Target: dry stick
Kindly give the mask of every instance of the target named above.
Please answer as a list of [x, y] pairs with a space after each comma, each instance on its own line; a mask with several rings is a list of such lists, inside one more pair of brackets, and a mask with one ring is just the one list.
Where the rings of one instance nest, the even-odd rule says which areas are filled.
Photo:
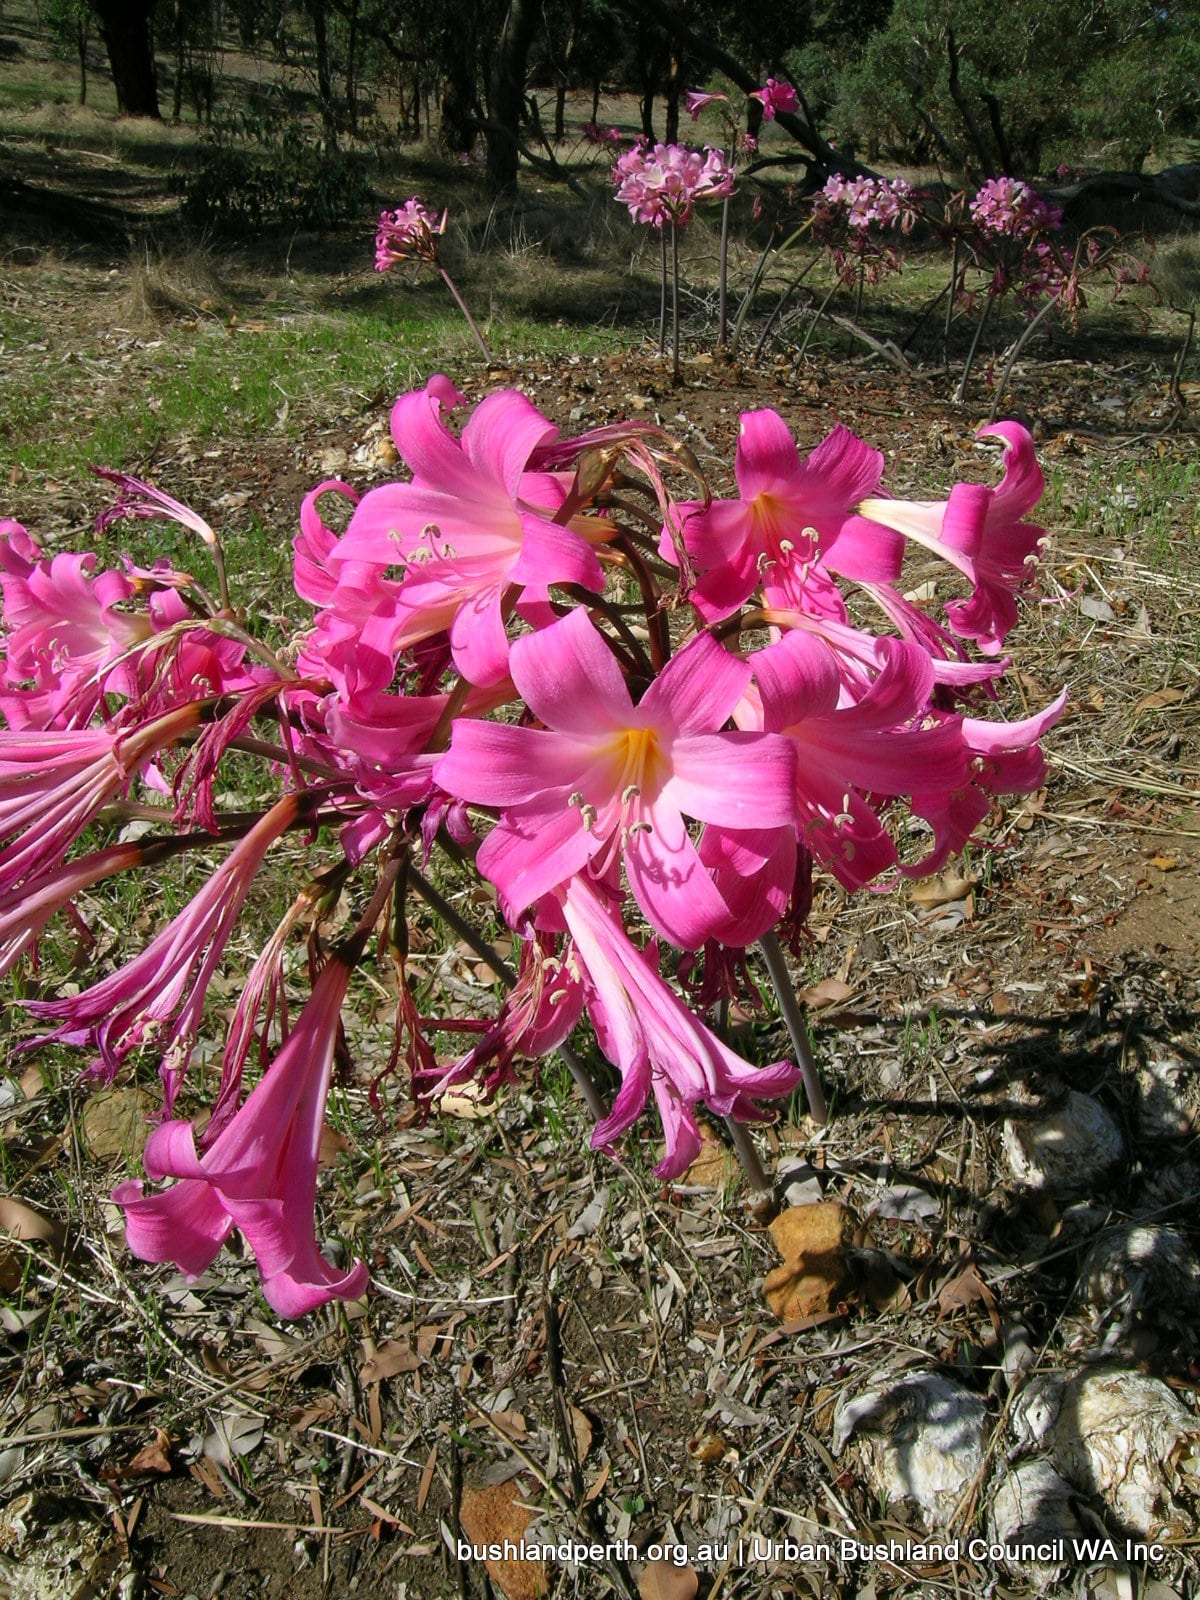
[[759, 943], [793, 1046], [801, 1073], [812, 1119], [818, 1125], [824, 1125], [828, 1116], [827, 1104], [810, 1046], [804, 1013], [797, 1000], [782, 948], [773, 931], [761, 936]]

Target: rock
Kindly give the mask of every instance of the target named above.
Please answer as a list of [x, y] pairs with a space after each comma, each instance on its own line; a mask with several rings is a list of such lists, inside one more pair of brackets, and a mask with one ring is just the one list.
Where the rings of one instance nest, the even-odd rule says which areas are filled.
[[915, 1513], [930, 1531], [948, 1527], [962, 1497], [984, 1465], [986, 1414], [983, 1398], [953, 1380], [934, 1373], [919, 1373], [891, 1382], [838, 1405], [835, 1411], [832, 1441], [833, 1454], [840, 1455], [852, 1438], [873, 1492], [885, 1499], [888, 1505]]
[[[1013, 1549], [1024, 1545], [1033, 1547], [1084, 1533], [1071, 1501], [1075, 1492], [1071, 1484], [1057, 1472], [1049, 1461], [1037, 1459], [1021, 1462], [1002, 1477], [994, 1492], [988, 1514], [989, 1539]], [[1054, 1563], [1022, 1558], [1005, 1562], [1012, 1570], [1035, 1579], [1058, 1577], [1065, 1568]]]
[[854, 1239], [857, 1225], [853, 1214], [843, 1204], [830, 1201], [785, 1209], [769, 1224], [769, 1231], [784, 1262], [764, 1277], [763, 1294], [772, 1312], [782, 1321], [795, 1321], [836, 1311], [849, 1284], [850, 1270], [847, 1252]]
[[1128, 1331], [1135, 1322], [1161, 1324], [1183, 1331], [1191, 1329], [1200, 1313], [1200, 1258], [1177, 1230], [1161, 1225], [1130, 1225], [1103, 1234], [1094, 1244], [1085, 1261], [1080, 1278], [1080, 1294], [1085, 1303], [1101, 1313], [1102, 1320], [1120, 1333]]
[[1101, 1104], [1091, 1096], [1069, 1090], [1062, 1104], [1048, 1112], [1032, 1111], [1029, 1120], [1010, 1118], [1003, 1127], [1003, 1145], [1014, 1179], [1026, 1189], [1071, 1197], [1090, 1192], [1119, 1166], [1125, 1155], [1124, 1140], [1117, 1124]]
[[1200, 1511], [1200, 1422], [1160, 1380], [1127, 1369], [1101, 1368], [1058, 1379], [1035, 1380], [1023, 1391], [1013, 1415], [1014, 1430], [1028, 1442], [1038, 1442], [1054, 1467], [1078, 1489], [1103, 1501], [1114, 1522], [1131, 1535], [1148, 1538], [1183, 1538], [1193, 1536]]

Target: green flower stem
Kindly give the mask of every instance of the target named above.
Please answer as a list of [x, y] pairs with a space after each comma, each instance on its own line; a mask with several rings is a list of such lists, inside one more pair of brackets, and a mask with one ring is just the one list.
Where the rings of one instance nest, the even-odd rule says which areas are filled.
[[801, 1073], [812, 1119], [817, 1125], [824, 1125], [828, 1117], [827, 1104], [810, 1046], [804, 1012], [797, 1000], [793, 983], [787, 967], [783, 951], [775, 934], [771, 932], [762, 935], [759, 942], [793, 1046]]

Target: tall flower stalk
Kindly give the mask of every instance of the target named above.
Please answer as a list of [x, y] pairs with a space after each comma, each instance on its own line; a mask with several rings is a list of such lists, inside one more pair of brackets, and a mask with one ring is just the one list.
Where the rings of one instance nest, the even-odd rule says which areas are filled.
[[399, 209], [382, 212], [377, 226], [375, 269], [380, 272], [389, 271], [400, 262], [414, 260], [434, 265], [465, 319], [486, 363], [490, 365], [492, 358], [486, 342], [466, 302], [441, 259], [439, 242], [447, 227], [448, 209], [439, 216], [431, 213], [417, 197], [412, 197]]

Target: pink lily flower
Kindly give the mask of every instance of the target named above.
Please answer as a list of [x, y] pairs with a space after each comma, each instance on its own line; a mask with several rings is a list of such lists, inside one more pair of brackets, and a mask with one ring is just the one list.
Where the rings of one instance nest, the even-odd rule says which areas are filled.
[[773, 121], [778, 112], [793, 113], [797, 111], [799, 102], [797, 92], [793, 86], [769, 77], [763, 87], [751, 93], [748, 98], [758, 100], [763, 106], [763, 121]]
[[694, 1108], [703, 1102], [717, 1115], [741, 1121], [761, 1120], [765, 1114], [755, 1101], [790, 1094], [800, 1079], [795, 1065], [783, 1060], [758, 1069], [731, 1051], [689, 1010], [658, 974], [656, 952], [641, 952], [631, 943], [616, 911], [595, 885], [575, 877], [556, 893], [587, 991], [588, 1012], [605, 1055], [619, 1067], [623, 1080], [609, 1116], [595, 1127], [590, 1141], [595, 1149], [609, 1149], [640, 1115], [653, 1091], [664, 1130], [666, 1152], [654, 1173], [665, 1180], [681, 1175], [698, 1155], [702, 1144]]
[[87, 989], [65, 999], [28, 1002], [28, 1010], [37, 1018], [60, 1019], [60, 1026], [28, 1047], [63, 1041], [78, 1046], [89, 1044], [101, 1051], [93, 1073], [111, 1082], [130, 1053], [152, 1040], [164, 1046], [160, 1069], [169, 1114], [181, 1083], [201, 1021], [207, 991], [259, 867], [271, 845], [294, 823], [299, 809], [297, 796], [291, 793], [273, 807], [240, 842], [187, 906], [131, 961]]
[[485, 1027], [479, 1042], [449, 1067], [441, 1069], [418, 1089], [422, 1100], [433, 1099], [454, 1087], [481, 1077], [488, 1094], [515, 1076], [512, 1063], [515, 1056], [537, 1058], [551, 1053], [567, 1040], [583, 1013], [584, 991], [567, 953], [555, 954], [556, 935], [530, 929], [521, 942], [517, 982], [503, 1002], [497, 1021]]
[[5, 523], [0, 530], [0, 583], [3, 589], [4, 654], [3, 681], [10, 692], [0, 696], [0, 707], [10, 728], [45, 728], [88, 719], [105, 693], [131, 695], [137, 692], [137, 675], [129, 665], [116, 666], [121, 657], [154, 634], [155, 622], [148, 616], [117, 609], [135, 595], [138, 585], [116, 571], [95, 572], [96, 556], [64, 553], [48, 558], [18, 523]]
[[[889, 582], [899, 575], [904, 541], [855, 515], [855, 505], [880, 484], [883, 458], [840, 425], [803, 460], [785, 422], [775, 410], [743, 412], [734, 463], [740, 499], [682, 503], [683, 544], [699, 575], [690, 597], [705, 621], [720, 620], [732, 614], [761, 585], [767, 604], [843, 612], [842, 601], [825, 568], [859, 581]], [[659, 549], [665, 560], [678, 564], [678, 554], [665, 531]]]
[[445, 231], [448, 219], [448, 208], [439, 217], [430, 212], [419, 198], [413, 196], [398, 209], [381, 213], [377, 229], [375, 270], [385, 272], [399, 262], [412, 259], [434, 264], [438, 258], [438, 239]]
[[[522, 395], [512, 390], [491, 395], [475, 408], [458, 441], [446, 428], [442, 410], [462, 399], [446, 378], [438, 376], [424, 389], [400, 397], [392, 412], [392, 430], [399, 452], [413, 470], [413, 481], [372, 489], [359, 502], [345, 535], [324, 559], [340, 583], [364, 585], [371, 567], [379, 581], [387, 570], [403, 563], [405, 572], [395, 595], [396, 619], [389, 648], [395, 653], [447, 629], [456, 667], [470, 682], [484, 687], [498, 682], [507, 673], [508, 645], [505, 629], [505, 597], [515, 586], [523, 590], [517, 611], [546, 602], [551, 584], [576, 583], [596, 592], [603, 588], [603, 570], [584, 535], [553, 520], [567, 490], [560, 478], [527, 470], [531, 454], [556, 436], [557, 429]], [[594, 519], [587, 523], [588, 535], [606, 539], [612, 532]]]
[[145, 1168], [151, 1179], [177, 1179], [169, 1189], [147, 1196], [140, 1181], [120, 1184], [112, 1197], [125, 1210], [128, 1248], [142, 1260], [173, 1263], [192, 1281], [208, 1268], [235, 1227], [240, 1230], [257, 1259], [265, 1299], [281, 1317], [296, 1318], [334, 1297], [353, 1301], [366, 1291], [369, 1271], [361, 1261], [342, 1272], [321, 1255], [314, 1232], [318, 1157], [341, 1009], [351, 970], [336, 956], [328, 961], [284, 1046], [250, 1095], [203, 1154], [198, 1154], [193, 1125], [180, 1119], [162, 1123], [152, 1134], [145, 1149]]
[[967, 786], [968, 760], [958, 717], [923, 726], [935, 680], [929, 658], [919, 646], [884, 638], [876, 646], [877, 671], [847, 674], [848, 662], [840, 663], [822, 638], [797, 629], [753, 656], [751, 663], [761, 693], [762, 725], [790, 739], [796, 746], [796, 796], [802, 843], [852, 892], [897, 864], [897, 850], [869, 797], [899, 796], [913, 792], [948, 793]]
[[905, 869], [909, 875], [926, 875], [940, 870], [950, 858], [962, 850], [991, 807], [990, 796], [1031, 793], [1041, 787], [1047, 777], [1047, 763], [1037, 741], [1059, 721], [1067, 701], [1066, 689], [1048, 707], [1026, 718], [1008, 722], [963, 717], [959, 731], [969, 758], [970, 784], [933, 793], [915, 785], [911, 806], [913, 813], [926, 819], [934, 830], [934, 843], [928, 855], [914, 868]]
[[985, 654], [998, 654], [1018, 615], [1015, 597], [1026, 585], [1046, 530], [1022, 519], [1040, 500], [1045, 485], [1030, 433], [1017, 422], [1003, 422], [979, 429], [979, 437], [1001, 438], [1005, 448], [1004, 477], [996, 488], [973, 484], [956, 484], [946, 502], [913, 502], [880, 498], [864, 498], [857, 507], [859, 515], [902, 534], [943, 557], [968, 578], [974, 587], [969, 599], [951, 601], [945, 606], [949, 625], [957, 635], [974, 640]]
[[546, 727], [539, 729], [458, 719], [448, 751], [434, 767], [435, 782], [463, 800], [505, 808], [477, 856], [478, 869], [498, 886], [509, 919], [586, 867], [596, 877], [610, 876], [622, 859], [636, 900], [651, 924], [676, 946], [696, 949], [729, 914], [689, 836], [684, 816], [729, 827], [789, 827], [794, 816], [792, 754], [787, 741], [754, 732], [720, 731], [746, 689], [751, 669], [702, 634], [674, 656], [635, 707], [617, 661], [581, 607], [547, 629], [516, 641], [511, 652], [512, 677], [524, 701]]

